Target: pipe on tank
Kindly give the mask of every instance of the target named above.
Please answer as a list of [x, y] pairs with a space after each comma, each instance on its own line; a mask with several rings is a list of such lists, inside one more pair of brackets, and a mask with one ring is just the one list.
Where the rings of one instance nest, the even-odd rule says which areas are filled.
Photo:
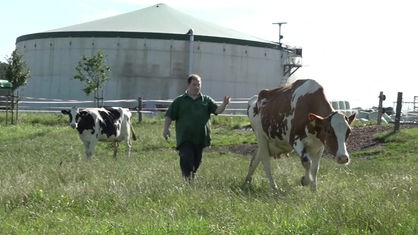
[[194, 29], [190, 28], [187, 34], [189, 35], [189, 60], [188, 73], [189, 75], [192, 74], [193, 62], [193, 55], [194, 39], [194, 35], [193, 30]]

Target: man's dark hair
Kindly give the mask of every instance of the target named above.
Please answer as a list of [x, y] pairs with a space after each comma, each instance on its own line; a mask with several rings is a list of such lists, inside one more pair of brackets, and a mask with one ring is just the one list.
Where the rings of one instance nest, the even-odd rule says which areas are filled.
[[195, 74], [190, 74], [192, 75], [189, 75], [187, 79], [187, 83], [189, 84], [193, 81], [191, 80], [197, 80], [201, 81], [201, 77], [199, 75]]

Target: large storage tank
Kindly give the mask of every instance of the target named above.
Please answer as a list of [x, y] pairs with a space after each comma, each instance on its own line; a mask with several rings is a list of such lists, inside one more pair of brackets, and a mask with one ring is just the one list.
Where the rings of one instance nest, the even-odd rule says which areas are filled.
[[106, 64], [111, 67], [110, 78], [104, 88], [104, 99], [135, 99], [140, 96], [146, 99], [172, 99], [184, 92], [186, 85], [186, 76], [191, 73], [201, 74], [203, 81], [202, 91], [219, 100], [225, 95], [242, 98], [254, 95], [261, 89], [274, 87], [286, 82], [293, 72], [300, 66], [301, 50], [234, 31], [187, 15], [164, 4], [158, 4], [147, 8], [108, 18], [39, 33], [24, 35], [17, 38], [16, 47], [22, 54], [31, 71], [31, 78], [26, 86], [20, 92], [21, 96], [51, 99], [63, 99], [90, 100], [82, 91], [83, 84], [73, 78], [76, 73], [75, 67], [82, 57], [95, 55], [100, 49], [106, 56]]

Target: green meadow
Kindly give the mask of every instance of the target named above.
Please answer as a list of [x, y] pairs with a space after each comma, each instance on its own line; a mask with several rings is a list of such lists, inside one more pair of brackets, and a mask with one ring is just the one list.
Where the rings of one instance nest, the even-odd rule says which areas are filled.
[[185, 182], [181, 177], [174, 139], [166, 141], [162, 138], [163, 116], [145, 117], [141, 123], [134, 122], [134, 128], [139, 139], [133, 142], [131, 158], [126, 159], [122, 143], [117, 160], [112, 158], [113, 151], [110, 143], [99, 143], [92, 160], [88, 161], [76, 131], [69, 127], [67, 116], [59, 114], [35, 114], [21, 113], [17, 125], [4, 125], [4, 116], [0, 117], [0, 234], [7, 234], [418, 234], [418, 128], [404, 129], [395, 133], [389, 132], [379, 133], [376, 137], [385, 144], [351, 154], [351, 165], [340, 167], [328, 156], [322, 157], [318, 180], [318, 191], [314, 193], [299, 184], [304, 170], [297, 155], [272, 161], [273, 175], [281, 190], [272, 192], [260, 164], [254, 175], [251, 185], [245, 185], [244, 182], [251, 156], [229, 151], [230, 146], [257, 142], [250, 128], [243, 128], [250, 123], [243, 117], [216, 116], [212, 118], [212, 147], [205, 150], [202, 165], [194, 182]]

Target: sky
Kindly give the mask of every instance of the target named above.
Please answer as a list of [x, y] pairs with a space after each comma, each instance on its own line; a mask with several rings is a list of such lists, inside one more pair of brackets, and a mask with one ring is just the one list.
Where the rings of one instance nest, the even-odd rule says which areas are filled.
[[386, 96], [383, 107], [394, 107], [399, 92], [403, 93], [403, 101], [412, 102], [414, 96], [418, 96], [418, 71], [415, 65], [418, 48], [418, 35], [415, 24], [418, 20], [414, 0], [269, 0], [193, 0], [61, 0], [40, 0], [36, 1], [24, 0], [9, 0], [2, 3], [0, 47], [0, 61], [5, 62], [15, 48], [16, 38], [20, 36], [60, 28], [133, 11], [148, 7], [160, 3], [164, 3], [185, 13], [214, 23], [219, 25], [272, 41], [278, 41], [279, 29], [275, 22], [286, 22], [281, 30], [283, 36], [282, 43], [303, 49], [303, 66], [293, 75], [299, 79], [309, 78], [317, 80], [324, 88], [329, 100], [348, 100], [352, 107], [368, 108], [378, 105], [378, 97], [381, 90]]

